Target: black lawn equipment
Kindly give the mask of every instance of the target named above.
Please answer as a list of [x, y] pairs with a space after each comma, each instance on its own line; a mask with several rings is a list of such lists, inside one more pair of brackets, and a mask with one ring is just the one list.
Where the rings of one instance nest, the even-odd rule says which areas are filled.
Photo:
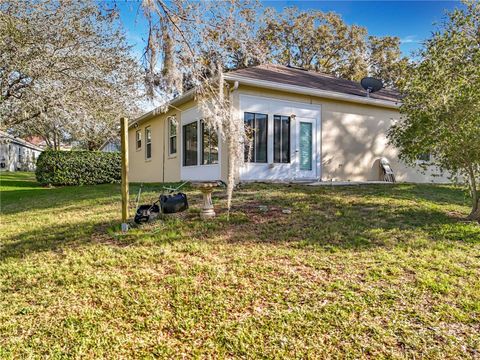
[[138, 204], [143, 186], [142, 183], [137, 196], [137, 207], [136, 214], [134, 218], [134, 223], [140, 224], [155, 219], [160, 213], [167, 214], [182, 212], [189, 208], [186, 194], [177, 191], [188, 182], [184, 182], [176, 188], [168, 187], [166, 186], [162, 188], [162, 193], [159, 197], [159, 199], [152, 204], [142, 205], [138, 206]]

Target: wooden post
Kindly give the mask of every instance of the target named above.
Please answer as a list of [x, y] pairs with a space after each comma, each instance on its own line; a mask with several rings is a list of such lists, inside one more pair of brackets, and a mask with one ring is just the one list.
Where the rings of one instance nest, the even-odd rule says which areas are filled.
[[127, 232], [128, 228], [127, 220], [128, 218], [129, 193], [128, 184], [128, 124], [128, 120], [125, 116], [120, 119], [121, 125], [121, 131], [120, 138], [121, 136], [122, 170], [121, 184], [122, 200], [122, 223], [121, 227], [123, 232]]

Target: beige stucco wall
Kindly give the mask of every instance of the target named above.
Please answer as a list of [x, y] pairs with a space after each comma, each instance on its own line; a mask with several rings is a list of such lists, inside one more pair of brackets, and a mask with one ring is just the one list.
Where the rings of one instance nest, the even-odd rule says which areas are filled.
[[[138, 128], [129, 127], [129, 180], [132, 182], [175, 182], [180, 181], [180, 163], [181, 159], [180, 146], [180, 128], [177, 129], [177, 154], [169, 157], [168, 150], [168, 143], [167, 139], [168, 133], [167, 129], [168, 123], [166, 120], [169, 116], [175, 115], [179, 124], [181, 121], [181, 111], [190, 108], [194, 105], [194, 101], [189, 101], [181, 106], [177, 109], [172, 109], [166, 113], [157, 116], [147, 121], [140, 123]], [[152, 135], [152, 156], [150, 160], [146, 160], [145, 155], [145, 128], [151, 125]], [[141, 149], [137, 150], [135, 144], [135, 135], [137, 130], [142, 131], [142, 145]]]
[[378, 158], [385, 157], [389, 160], [398, 181], [419, 182], [447, 182], [449, 178], [433, 176], [436, 172], [432, 167], [423, 175], [419, 167], [409, 167], [402, 163], [398, 158], [396, 149], [389, 145], [386, 134], [392, 122], [400, 117], [398, 110], [323, 98], [244, 86], [240, 86], [239, 91], [242, 94], [261, 96], [310, 104], [321, 105], [321, 133], [322, 181], [334, 180], [341, 181], [355, 181], [380, 180], [380, 174], [378, 163]]
[[[386, 134], [392, 122], [400, 117], [398, 110], [323, 98], [240, 85], [231, 95], [232, 106], [238, 121], [242, 121], [243, 115], [239, 110], [239, 95], [244, 94], [317, 105], [321, 105], [321, 158], [322, 168], [321, 181], [363, 181], [380, 179], [380, 171], [378, 165], [379, 158], [385, 157], [389, 160], [398, 181], [417, 182], [449, 182], [446, 176], [433, 176], [439, 173], [431, 167], [424, 175], [420, 167], [409, 167], [399, 161], [396, 149], [389, 145]], [[177, 154], [169, 158], [167, 144], [167, 117], [175, 114], [180, 125], [182, 112], [196, 105], [193, 99], [175, 109], [139, 124], [137, 129], [130, 127], [129, 133], [130, 182], [172, 182], [181, 180], [181, 154], [180, 127], [177, 131]], [[222, 140], [221, 153], [221, 178], [225, 181], [228, 175], [228, 152], [226, 144]], [[152, 160], [145, 160], [145, 129], [148, 125], [152, 128]], [[142, 132], [142, 148], [137, 151], [135, 147], [135, 133], [139, 128]]]

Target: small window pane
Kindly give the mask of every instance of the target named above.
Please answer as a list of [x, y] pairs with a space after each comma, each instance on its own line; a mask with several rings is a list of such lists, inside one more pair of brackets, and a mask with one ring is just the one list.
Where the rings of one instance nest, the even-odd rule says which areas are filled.
[[168, 129], [169, 153], [170, 155], [175, 154], [176, 154], [177, 150], [176, 148], [177, 136], [177, 123], [176, 118], [172, 116], [168, 118]]
[[177, 140], [176, 136], [172, 137], [170, 137], [169, 142], [170, 155], [171, 154], [175, 154], [177, 152], [176, 148], [176, 144]]
[[149, 159], [151, 158], [152, 154], [152, 148], [151, 139], [152, 141], [151, 135], [151, 131], [150, 127], [149, 127], [145, 129], [146, 147], [145, 149], [146, 153], [146, 158]]
[[136, 135], [136, 148], [137, 150], [141, 148], [141, 130], [137, 130]]
[[265, 114], [244, 113], [245, 139], [244, 149], [245, 152], [244, 157], [245, 161], [250, 162], [267, 163], [267, 139], [268, 133], [267, 128], [268, 116]]
[[207, 124], [203, 121], [201, 121], [202, 129], [202, 164], [218, 164], [218, 135], [216, 130]]
[[244, 148], [244, 162], [254, 162], [254, 151], [253, 153], [254, 147], [254, 113], [244, 113], [244, 129], [245, 133]]
[[274, 115], [274, 162], [279, 163], [290, 163], [290, 117], [284, 116]]
[[170, 118], [169, 121], [169, 132], [170, 136], [175, 136], [176, 134], [177, 127], [177, 123], [175, 118]]
[[184, 166], [188, 166], [197, 165], [197, 151], [198, 139], [197, 122], [194, 122], [183, 126], [183, 144], [184, 162]]
[[261, 114], [256, 114], [255, 119], [255, 162], [260, 163], [266, 163], [267, 161], [267, 115]]

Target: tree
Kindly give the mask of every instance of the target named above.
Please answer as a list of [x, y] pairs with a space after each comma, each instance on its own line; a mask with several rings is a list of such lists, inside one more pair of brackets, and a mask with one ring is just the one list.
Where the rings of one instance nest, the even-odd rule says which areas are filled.
[[279, 64], [295, 66], [356, 81], [368, 75], [381, 78], [387, 87], [394, 87], [406, 62], [406, 58], [401, 58], [400, 41], [397, 37], [383, 37], [367, 36], [367, 29], [360, 26], [346, 24], [339, 15], [332, 12], [326, 13], [319, 11], [300, 11], [294, 7], [286, 9], [280, 13], [272, 9], [266, 9], [264, 17], [264, 25], [260, 27], [258, 37], [268, 51], [267, 56], [269, 60]]
[[332, 74], [351, 79], [359, 79], [366, 75], [367, 66], [364, 62], [366, 28], [355, 25], [347, 25], [340, 16], [332, 12], [326, 13], [319, 11], [300, 11], [294, 7], [290, 7], [279, 13], [273, 9], [267, 9], [264, 16], [265, 25], [260, 28], [259, 33], [260, 40], [265, 43], [268, 50], [268, 57], [274, 62], [285, 65], [290, 65], [320, 72]]
[[396, 87], [401, 78], [408, 63], [408, 59], [401, 56], [400, 45], [400, 40], [398, 37], [386, 36], [384, 37], [368, 36], [368, 59], [369, 75], [381, 79], [386, 87]]
[[440, 30], [427, 40], [419, 54], [422, 60], [410, 66], [401, 83], [401, 90], [404, 96], [401, 108], [402, 119], [389, 130], [389, 137], [392, 143], [400, 149], [400, 157], [412, 164], [421, 153], [431, 153], [432, 163], [442, 169], [449, 172], [459, 181], [468, 183], [472, 199], [472, 209], [468, 219], [480, 221], [480, 201], [479, 197], [480, 167], [480, 3], [468, 1], [463, 9], [457, 9], [450, 13]]
[[102, 10], [90, 1], [25, 0], [1, 2], [0, 8], [0, 116], [4, 126], [18, 133], [40, 135], [53, 147], [58, 147], [61, 140], [67, 138], [76, 140], [90, 149], [96, 149], [107, 139], [116, 134], [117, 118], [122, 115], [133, 115], [137, 112], [136, 99], [139, 91], [138, 80], [141, 75], [139, 67], [131, 55], [115, 11]]

